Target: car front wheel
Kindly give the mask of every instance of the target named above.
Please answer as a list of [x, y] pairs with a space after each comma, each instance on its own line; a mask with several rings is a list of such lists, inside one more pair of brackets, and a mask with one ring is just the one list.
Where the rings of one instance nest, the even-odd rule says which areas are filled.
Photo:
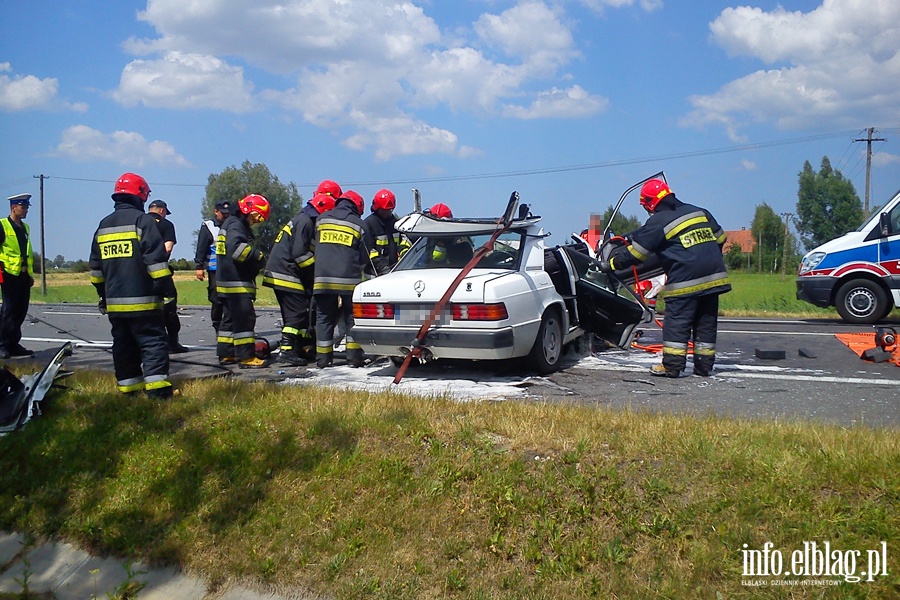
[[837, 293], [835, 302], [838, 313], [846, 322], [856, 324], [872, 324], [882, 319], [888, 311], [889, 307], [887, 294], [881, 286], [869, 279], [854, 279], [841, 286]]
[[558, 311], [552, 309], [545, 312], [543, 316], [537, 337], [529, 355], [531, 365], [538, 373], [545, 375], [557, 370], [563, 347], [563, 334], [562, 325]]

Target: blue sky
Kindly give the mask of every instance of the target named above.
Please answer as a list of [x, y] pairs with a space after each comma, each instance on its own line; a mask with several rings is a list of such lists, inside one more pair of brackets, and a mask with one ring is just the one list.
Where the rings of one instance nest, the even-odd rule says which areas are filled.
[[[3, 141], [0, 196], [30, 191], [35, 197], [29, 220], [39, 250], [39, 174], [46, 174], [44, 213], [47, 257], [87, 258], [91, 236], [100, 218], [111, 210], [113, 182], [126, 170], [145, 176], [155, 197], [167, 200], [180, 239], [173, 256], [191, 258], [207, 176], [247, 160], [266, 164], [282, 182], [295, 182], [307, 200], [320, 179], [333, 179], [370, 199], [384, 186], [398, 195], [398, 215], [411, 211], [413, 186], [421, 191], [424, 204], [447, 202], [458, 216], [498, 215], [513, 189], [541, 215], [556, 244], [587, 225], [590, 214], [604, 211], [631, 184], [661, 169], [681, 199], [710, 208], [726, 229], [749, 227], [756, 206], [766, 201], [776, 212], [796, 212], [797, 176], [806, 159], [817, 169], [824, 155], [853, 182], [862, 199], [865, 188], [865, 143], [854, 142], [871, 126], [884, 141], [873, 144], [871, 204], [881, 204], [900, 187], [900, 8], [897, 0], [756, 1], [749, 4], [663, 0], [144, 0], [0, 0], [0, 133]], [[633, 196], [625, 212], [644, 218]]]

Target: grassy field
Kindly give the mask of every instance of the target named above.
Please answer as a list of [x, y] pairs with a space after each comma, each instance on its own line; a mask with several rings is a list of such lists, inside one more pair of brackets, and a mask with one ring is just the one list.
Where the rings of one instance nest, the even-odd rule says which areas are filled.
[[[126, 399], [114, 393], [112, 376], [78, 372], [42, 418], [0, 441], [0, 528], [69, 540], [95, 552], [180, 565], [218, 585], [239, 581], [314, 590], [335, 598], [383, 599], [752, 598], [897, 598], [900, 591], [896, 542], [900, 539], [900, 438], [895, 431], [782, 422], [743, 422], [729, 419], [664, 416], [568, 405], [508, 402], [458, 403], [450, 400], [242, 383], [225, 379], [187, 382], [174, 400]], [[787, 558], [811, 540], [843, 551], [888, 549], [887, 575], [856, 583], [837, 576], [834, 587], [748, 587], [744, 582], [783, 578], [749, 577], [744, 573], [743, 550], [761, 550], [768, 541]]]
[[[782, 278], [780, 274], [750, 274], [734, 272], [730, 274], [733, 286], [733, 291], [720, 297], [720, 313], [726, 316], [786, 316], [824, 318], [839, 318], [834, 308], [822, 309], [796, 299], [795, 277], [789, 276]], [[97, 300], [96, 290], [90, 285], [88, 273], [48, 273], [46, 297], [41, 293], [41, 283], [39, 278], [32, 292], [32, 302], [59, 303], [63, 302], [95, 304]], [[206, 282], [197, 281], [193, 271], [180, 271], [175, 274], [176, 284], [179, 294], [179, 306], [207, 305], [206, 292]], [[278, 305], [270, 288], [259, 286], [257, 305], [273, 307]]]

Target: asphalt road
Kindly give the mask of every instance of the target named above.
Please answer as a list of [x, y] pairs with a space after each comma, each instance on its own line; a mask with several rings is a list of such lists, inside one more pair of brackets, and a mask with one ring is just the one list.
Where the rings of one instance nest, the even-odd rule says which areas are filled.
[[[835, 333], [872, 333], [872, 326], [853, 326], [830, 320], [751, 319], [722, 318], [719, 323], [718, 355], [715, 374], [711, 379], [687, 375], [675, 380], [649, 376], [648, 369], [660, 357], [640, 350], [598, 352], [588, 357], [566, 356], [561, 370], [548, 378], [532, 377], [514, 364], [439, 363], [410, 370], [404, 380], [461, 386], [460, 381], [477, 381], [498, 377], [524, 391], [519, 398], [528, 401], [573, 402], [592, 405], [683, 414], [716, 415], [753, 419], [815, 421], [849, 426], [900, 426], [900, 370], [893, 362], [875, 363], [862, 360], [835, 337]], [[75, 353], [66, 363], [66, 368], [111, 368], [109, 321], [90, 305], [33, 305], [23, 330], [23, 345], [48, 352], [68, 340], [76, 343]], [[214, 351], [215, 341], [207, 307], [181, 307], [182, 343], [192, 348], [190, 353], [173, 356], [172, 378], [222, 375], [225, 371], [217, 366]], [[274, 379], [310, 377], [316, 369], [277, 367], [260, 371], [228, 371], [242, 377]], [[278, 309], [258, 309], [257, 335], [276, 341], [281, 337]], [[365, 369], [345, 370], [347, 378], [388, 380], [394, 371], [390, 364], [382, 360]], [[654, 325], [646, 327], [640, 341], [648, 345], [661, 342], [661, 331]], [[757, 350], [784, 350], [785, 359], [756, 358]], [[884, 323], [900, 328], [900, 320]]]

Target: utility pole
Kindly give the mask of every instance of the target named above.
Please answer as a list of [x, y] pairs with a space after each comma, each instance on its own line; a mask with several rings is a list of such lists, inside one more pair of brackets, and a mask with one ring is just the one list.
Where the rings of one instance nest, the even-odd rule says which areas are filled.
[[46, 296], [47, 292], [46, 275], [46, 268], [47, 262], [45, 245], [44, 222], [44, 181], [47, 177], [42, 174], [38, 176], [32, 176], [40, 179], [40, 225], [41, 247], [41, 281], [42, 295]]
[[782, 280], [784, 280], [786, 275], [785, 270], [788, 244], [789, 228], [789, 221], [793, 214], [786, 212], [780, 214], [785, 220], [785, 233], [783, 243], [782, 277]]
[[870, 178], [871, 168], [872, 142], [877, 141], [887, 141], [883, 138], [873, 138], [874, 131], [874, 127], [869, 127], [867, 130], [867, 137], [865, 138], [851, 140], [854, 142], [867, 142], [866, 165], [865, 196], [864, 216], [868, 218], [870, 203]]

